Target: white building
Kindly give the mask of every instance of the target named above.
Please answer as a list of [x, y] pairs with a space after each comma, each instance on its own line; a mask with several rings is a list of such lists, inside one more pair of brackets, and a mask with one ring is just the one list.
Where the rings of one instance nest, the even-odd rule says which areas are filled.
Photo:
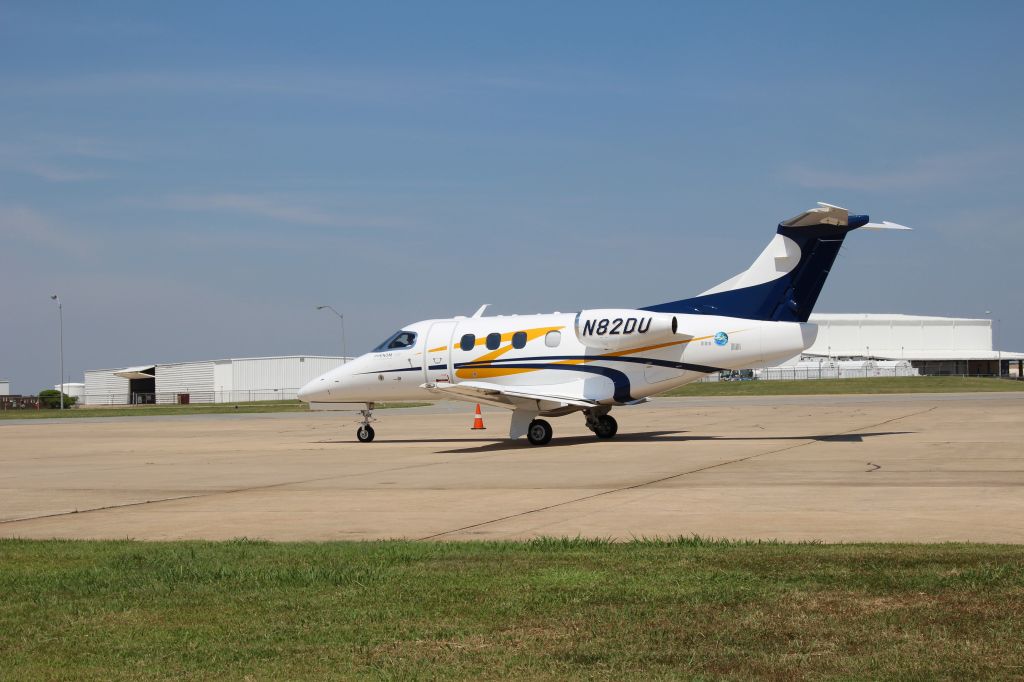
[[819, 326], [814, 344], [803, 354], [805, 359], [816, 358], [907, 361], [922, 374], [1005, 375], [1019, 371], [1024, 361], [1024, 354], [993, 349], [992, 320], [985, 319], [932, 317], [895, 314], [812, 314], [809, 321]]
[[62, 391], [66, 396], [76, 398], [81, 402], [83, 400], [85, 392], [85, 384], [80, 382], [67, 382], [69, 383], [54, 385], [54, 390]]
[[343, 357], [305, 356], [247, 358], [156, 364], [112, 369], [90, 370], [85, 372], [85, 404], [131, 404], [148, 403], [171, 404], [235, 402], [294, 399], [299, 388], [309, 381], [346, 361]]
[[8, 380], [0, 380], [0, 396], [5, 396], [10, 395], [10, 385]]

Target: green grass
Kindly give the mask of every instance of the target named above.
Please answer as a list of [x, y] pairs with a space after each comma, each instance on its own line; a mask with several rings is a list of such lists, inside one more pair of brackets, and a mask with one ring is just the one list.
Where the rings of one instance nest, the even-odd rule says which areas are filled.
[[525, 543], [376, 543], [276, 544], [250, 541], [159, 543], [0, 540], [0, 678], [21, 680], [64, 679], [492, 679], [510, 677], [537, 679], [948, 679], [1021, 678], [1024, 669], [1024, 547], [971, 545], [838, 545], [711, 542], [694, 538], [616, 544], [592, 540], [546, 539]]
[[[127, 406], [77, 407], [69, 409], [11, 410], [0, 411], [0, 419], [38, 419], [172, 415], [211, 414], [269, 413], [286, 412], [309, 412], [308, 404], [295, 400], [282, 400], [280, 401], [262, 401], [235, 403], [177, 405], [143, 405]], [[375, 409], [417, 407], [431, 404], [423, 402], [397, 402], [393, 403], [375, 403]]]
[[993, 378], [925, 376], [917, 377], [806, 380], [790, 381], [741, 381], [694, 383], [667, 392], [660, 395], [671, 397], [683, 396], [690, 397], [799, 395], [870, 394], [982, 392], [997, 392], [1024, 391], [1024, 382]]

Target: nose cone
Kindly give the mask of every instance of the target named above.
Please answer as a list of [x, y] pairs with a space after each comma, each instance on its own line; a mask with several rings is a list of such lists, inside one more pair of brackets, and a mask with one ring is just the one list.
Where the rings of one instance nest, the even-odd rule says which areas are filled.
[[329, 396], [328, 383], [324, 377], [318, 377], [300, 388], [297, 394], [298, 399], [304, 402], [324, 402], [329, 400]]

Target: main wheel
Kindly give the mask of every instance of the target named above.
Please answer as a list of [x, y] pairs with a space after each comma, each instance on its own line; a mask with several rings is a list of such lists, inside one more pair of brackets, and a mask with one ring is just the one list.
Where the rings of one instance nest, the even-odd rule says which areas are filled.
[[542, 445], [546, 444], [552, 439], [553, 433], [552, 427], [547, 421], [538, 419], [531, 422], [528, 428], [527, 436], [530, 443], [534, 445]]
[[615, 436], [617, 432], [617, 421], [609, 415], [603, 415], [597, 418], [597, 424], [594, 432], [598, 438], [605, 439], [609, 439]]
[[357, 431], [357, 437], [360, 442], [367, 443], [373, 441], [375, 434], [374, 429], [368, 425], [361, 425]]

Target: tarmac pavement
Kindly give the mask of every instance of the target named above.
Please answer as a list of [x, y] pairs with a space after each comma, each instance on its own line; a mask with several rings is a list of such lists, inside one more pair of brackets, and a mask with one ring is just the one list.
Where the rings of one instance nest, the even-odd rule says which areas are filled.
[[620, 434], [611, 441], [599, 441], [585, 429], [581, 414], [551, 420], [556, 439], [543, 448], [506, 440], [509, 412], [484, 408], [486, 431], [470, 431], [474, 405], [462, 403], [376, 411], [377, 440], [367, 445], [355, 441], [355, 414], [335, 412], [0, 421], [0, 537], [68, 538], [336, 540], [394, 538], [504, 540], [541, 536], [640, 537], [691, 535], [789, 540], [930, 542], [935, 541], [1024, 542], [1024, 393], [989, 394], [670, 399], [614, 410]]

